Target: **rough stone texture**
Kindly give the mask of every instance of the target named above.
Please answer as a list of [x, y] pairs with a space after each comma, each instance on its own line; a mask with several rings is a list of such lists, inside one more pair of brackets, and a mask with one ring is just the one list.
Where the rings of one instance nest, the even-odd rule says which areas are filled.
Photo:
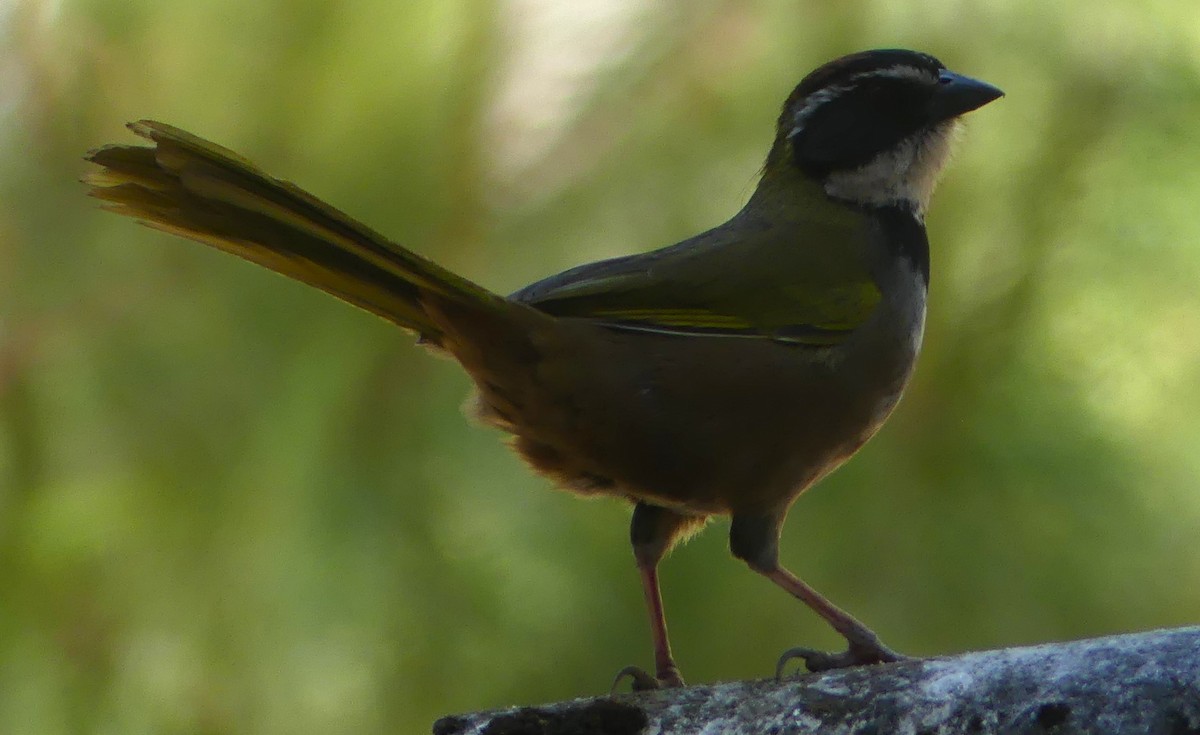
[[1076, 735], [1200, 735], [1200, 627], [975, 653], [794, 677], [781, 681], [761, 680], [596, 698], [443, 718], [434, 725], [434, 735], [797, 735], [805, 733], [871, 735], [1031, 734]]

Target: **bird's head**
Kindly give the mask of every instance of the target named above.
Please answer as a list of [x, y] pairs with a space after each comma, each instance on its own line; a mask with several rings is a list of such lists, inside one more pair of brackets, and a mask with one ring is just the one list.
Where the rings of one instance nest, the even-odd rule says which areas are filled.
[[948, 159], [959, 117], [1003, 95], [995, 86], [947, 70], [942, 63], [930, 55], [906, 50], [873, 50], [842, 57], [819, 67], [803, 79], [788, 98], [779, 119], [776, 139], [766, 163], [766, 174], [790, 168], [821, 185], [829, 196], [860, 206], [906, 206], [923, 214], [941, 171]]

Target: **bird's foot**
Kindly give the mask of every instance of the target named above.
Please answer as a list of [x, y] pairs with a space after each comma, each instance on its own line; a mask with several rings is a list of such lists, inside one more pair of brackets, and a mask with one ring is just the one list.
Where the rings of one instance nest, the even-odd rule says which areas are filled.
[[847, 650], [839, 653], [825, 652], [803, 647], [792, 648], [784, 652], [777, 662], [775, 675], [777, 680], [781, 680], [787, 663], [795, 659], [803, 659], [808, 671], [815, 673], [863, 665], [899, 662], [913, 659], [890, 649], [876, 638], [860, 641], [850, 641]]
[[624, 679], [629, 678], [632, 682], [632, 690], [636, 692], [669, 688], [678, 688], [686, 686], [677, 668], [672, 665], [662, 670], [658, 671], [656, 676], [652, 676], [642, 668], [635, 666], [628, 666], [620, 670], [615, 677], [610, 691], [615, 694], [618, 687]]

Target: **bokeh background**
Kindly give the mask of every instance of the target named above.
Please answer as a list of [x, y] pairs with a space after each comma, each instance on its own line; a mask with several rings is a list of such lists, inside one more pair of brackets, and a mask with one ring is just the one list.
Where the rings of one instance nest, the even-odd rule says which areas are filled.
[[[784, 562], [906, 652], [929, 655], [1195, 623], [1200, 619], [1200, 22], [1191, 0], [933, 1], [408, 0], [396, 2], [10, 0], [0, 4], [0, 733], [423, 733], [440, 714], [603, 693], [619, 667], [652, 663], [641, 599], [627, 544], [627, 507], [552, 492], [505, 449], [498, 433], [469, 425], [458, 410], [469, 384], [453, 364], [432, 358], [384, 322], [239, 260], [99, 212], [78, 183], [85, 149], [129, 137], [121, 123], [146, 116], [170, 122], [230, 146], [420, 252], [502, 292], [582, 261], [658, 247], [720, 222], [750, 194], [781, 101], [807, 69], [860, 47], [914, 46], [1005, 89], [1009, 97], [975, 114], [929, 215], [934, 267], [926, 345], [913, 385], [890, 423], [858, 457], [796, 504], [783, 539]], [[665, 599], [680, 665], [692, 683], [766, 676], [785, 647], [839, 643], [811, 613], [730, 558], [720, 522], [664, 564]]]

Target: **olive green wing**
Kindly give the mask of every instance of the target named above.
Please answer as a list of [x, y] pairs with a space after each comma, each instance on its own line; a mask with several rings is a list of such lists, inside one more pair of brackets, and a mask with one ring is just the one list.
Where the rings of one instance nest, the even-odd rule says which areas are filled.
[[880, 300], [880, 291], [869, 273], [856, 238], [862, 236], [851, 218], [830, 218], [817, 222], [766, 223], [741, 215], [725, 225], [669, 248], [582, 266], [531, 285], [511, 297], [552, 315], [596, 320], [616, 328], [668, 334], [763, 338], [810, 346], [830, 346], [842, 342], [870, 316]]

